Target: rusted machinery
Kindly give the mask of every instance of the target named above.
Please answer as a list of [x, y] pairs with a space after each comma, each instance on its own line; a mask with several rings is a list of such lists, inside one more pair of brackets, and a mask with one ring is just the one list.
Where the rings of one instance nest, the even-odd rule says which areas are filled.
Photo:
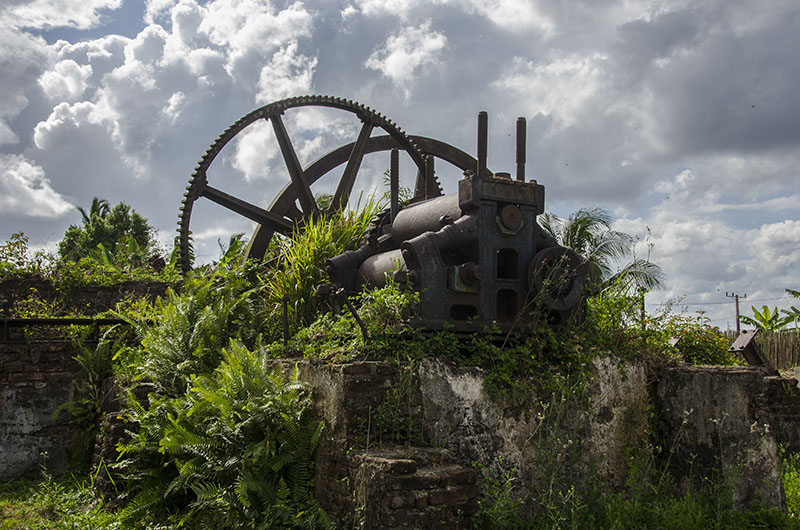
[[[363, 288], [385, 285], [388, 278], [420, 293], [420, 307], [412, 325], [434, 329], [449, 325], [462, 332], [495, 323], [501, 330], [526, 329], [529, 310], [545, 311], [551, 323], [562, 323], [580, 314], [587, 271], [586, 262], [572, 250], [561, 246], [537, 224], [536, 217], [544, 211], [544, 187], [533, 180], [525, 181], [525, 119], [517, 119], [516, 179], [507, 173], [493, 173], [486, 167], [488, 123], [486, 112], [478, 115], [478, 159], [454, 147], [434, 139], [405, 135], [395, 124], [363, 105], [337, 98], [309, 96], [278, 101], [250, 113], [224, 132], [202, 158], [188, 186], [180, 218], [180, 248], [183, 268], [189, 268], [189, 221], [193, 202], [203, 196], [258, 223], [248, 250], [248, 257], [262, 258], [273, 233], [288, 235], [308, 217], [322, 215], [310, 187], [316, 180], [340, 165], [346, 164], [327, 212], [345, 208], [365, 153], [390, 150], [390, 208], [377, 219], [361, 247], [328, 260], [327, 268], [331, 283], [330, 292], [348, 295]], [[206, 171], [221, 149], [247, 126], [262, 118], [271, 122], [291, 179], [266, 210], [209, 186]], [[287, 110], [307, 106], [332, 107], [356, 114], [363, 124], [356, 141], [330, 152], [305, 168], [301, 168], [281, 117]], [[399, 204], [399, 150], [406, 151], [418, 170], [413, 196], [407, 205]], [[456, 193], [443, 195], [433, 167], [438, 158], [465, 172]], [[371, 136], [374, 128], [383, 129], [388, 135]]]

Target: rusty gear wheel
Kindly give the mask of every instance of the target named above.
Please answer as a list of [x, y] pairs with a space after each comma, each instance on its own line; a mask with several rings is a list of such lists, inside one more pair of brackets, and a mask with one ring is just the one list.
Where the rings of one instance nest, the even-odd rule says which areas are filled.
[[[244, 116], [221, 134], [200, 159], [188, 183], [179, 215], [179, 241], [180, 263], [183, 270], [188, 271], [190, 267], [191, 213], [195, 201], [204, 197], [257, 223], [257, 227], [250, 241], [246, 256], [259, 259], [263, 257], [274, 233], [289, 235], [308, 218], [342, 209], [346, 206], [364, 155], [376, 152], [397, 149], [405, 151], [417, 167], [418, 174], [413, 201], [441, 195], [442, 190], [433, 170], [433, 158], [440, 158], [463, 170], [476, 168], [476, 160], [466, 153], [444, 142], [419, 136], [408, 136], [390, 120], [366, 106], [350, 100], [326, 96], [303, 96], [283, 100], [266, 105]], [[208, 183], [207, 172], [212, 163], [224, 147], [246, 128], [262, 118], [271, 122], [290, 180], [281, 190], [266, 209], [221, 191]], [[305, 168], [301, 167], [281, 116], [288, 110], [308, 106], [330, 107], [353, 113], [361, 120], [362, 126], [356, 141], [329, 152]], [[328, 210], [320, 212], [310, 186], [333, 169], [347, 163]], [[389, 134], [372, 137], [371, 133], [377, 127]]]

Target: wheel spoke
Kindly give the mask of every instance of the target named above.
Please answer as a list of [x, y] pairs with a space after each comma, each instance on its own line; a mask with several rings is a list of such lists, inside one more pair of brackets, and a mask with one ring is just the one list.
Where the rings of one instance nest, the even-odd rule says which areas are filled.
[[307, 216], [316, 216], [318, 209], [314, 197], [298, 159], [282, 120], [279, 114], [273, 114], [270, 118], [273, 128], [294, 187], [297, 191], [297, 195], [304, 212]]
[[336, 211], [342, 209], [346, 206], [354, 184], [356, 176], [364, 156], [366, 145], [370, 137], [374, 124], [367, 120], [365, 120], [352, 150], [345, 169], [331, 203], [330, 211]]
[[234, 212], [260, 224], [276, 232], [286, 235], [290, 235], [294, 229], [294, 223], [276, 214], [247, 202], [210, 186], [207, 186], [202, 190], [201, 195], [218, 204]]

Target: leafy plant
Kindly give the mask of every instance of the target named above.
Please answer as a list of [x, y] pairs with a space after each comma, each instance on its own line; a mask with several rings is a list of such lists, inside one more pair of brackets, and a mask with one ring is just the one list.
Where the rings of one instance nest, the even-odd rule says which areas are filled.
[[760, 312], [755, 306], [751, 306], [753, 313], [753, 318], [741, 315], [739, 320], [746, 324], [754, 326], [756, 329], [764, 331], [775, 331], [779, 330], [795, 319], [791, 316], [786, 316], [782, 317], [776, 306], [771, 311], [768, 305], [763, 305]]
[[[611, 229], [613, 218], [606, 210], [596, 207], [578, 209], [565, 220], [546, 212], [539, 218], [541, 226], [562, 245], [572, 249], [589, 262], [588, 291], [593, 294], [598, 292], [623, 276], [632, 280], [637, 288], [643, 288], [649, 290], [660, 287], [663, 281], [663, 273], [659, 267], [648, 260], [635, 257], [634, 252], [635, 239], [628, 234]], [[628, 258], [634, 258], [623, 266], [622, 270], [615, 273], [613, 267], [615, 263]]]
[[52, 269], [54, 259], [43, 251], [31, 252], [29, 248], [29, 238], [21, 232], [14, 233], [5, 243], [0, 244], [0, 279], [13, 277], [28, 276], [34, 275], [39, 276], [46, 275]]
[[687, 363], [697, 365], [732, 365], [737, 364], [736, 358], [729, 350], [729, 341], [719, 329], [711, 326], [709, 318], [701, 313], [696, 316], [676, 315], [669, 315], [665, 317], [662, 326], [666, 336], [678, 339], [675, 347]]
[[[281, 315], [285, 298], [292, 333], [310, 324], [319, 314], [321, 303], [315, 292], [315, 287], [326, 278], [324, 261], [345, 251], [357, 248], [375, 214], [382, 208], [377, 201], [370, 199], [363, 207], [357, 206], [356, 211], [340, 211], [325, 219], [310, 219], [290, 238], [273, 238], [268, 254], [268, 259], [274, 260], [274, 265], [263, 277], [266, 311], [275, 315]], [[269, 335], [276, 340], [282, 336], [282, 328], [276, 324]]]
[[106, 331], [96, 347], [89, 345], [81, 338], [75, 338], [74, 343], [77, 353], [73, 358], [81, 368], [80, 376], [73, 381], [74, 391], [74, 399], [64, 403], [55, 410], [54, 417], [64, 412], [69, 414], [72, 422], [79, 428], [79, 434], [73, 442], [73, 462], [76, 467], [82, 468], [89, 464], [96, 432], [96, 425], [105, 401], [109, 396], [104, 395], [103, 381], [112, 375], [112, 359], [117, 351], [123, 347], [124, 339], [120, 334], [120, 330], [115, 326]]
[[192, 527], [225, 528], [328, 528], [332, 524], [313, 497], [313, 455], [324, 426], [313, 419], [309, 389], [297, 381], [296, 374], [289, 380], [259, 350], [251, 351], [236, 340], [222, 351], [222, 362], [210, 375], [191, 376], [191, 386], [185, 396], [157, 401], [147, 410], [135, 403], [133, 418], [141, 424], [139, 434], [122, 448], [126, 458], [122, 465], [137, 494], [120, 515], [125, 520], [147, 519], [172, 512], [174, 520]]
[[155, 322], [143, 320], [129, 320], [139, 335], [145, 353], [140, 368], [141, 377], [153, 385], [159, 394], [173, 397], [184, 394], [187, 383], [192, 374], [211, 373], [220, 363], [222, 350], [233, 337], [249, 347], [255, 346], [263, 321], [256, 306], [254, 296], [257, 290], [251, 289], [243, 291], [235, 283], [218, 284], [212, 279], [196, 279], [193, 288], [179, 295], [170, 289], [167, 293], [167, 301], [158, 300], [155, 305]]
[[86, 256], [94, 255], [100, 259], [119, 254], [118, 258], [125, 259], [130, 263], [139, 264], [155, 250], [154, 230], [144, 218], [124, 203], [119, 203], [112, 210], [107, 201], [95, 197], [89, 212], [79, 207], [84, 226], [70, 225], [58, 247], [58, 254], [61, 259], [69, 261], [77, 261]]

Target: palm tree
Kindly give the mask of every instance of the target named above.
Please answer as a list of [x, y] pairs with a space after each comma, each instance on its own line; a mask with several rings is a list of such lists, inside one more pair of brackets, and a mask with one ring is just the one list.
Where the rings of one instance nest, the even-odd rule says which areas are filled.
[[87, 225], [92, 223], [92, 219], [98, 217], [102, 219], [107, 217], [111, 211], [108, 202], [105, 200], [94, 197], [88, 214], [82, 207], [78, 206], [77, 208], [80, 212], [82, 216], [84, 224]]
[[[662, 287], [664, 275], [659, 266], [645, 259], [638, 258], [633, 254], [635, 241], [629, 234], [610, 229], [614, 218], [605, 210], [598, 207], [580, 208], [564, 220], [547, 212], [539, 218], [541, 226], [557, 240], [561, 245], [572, 249], [589, 262], [588, 287], [590, 292], [597, 292], [621, 278], [629, 279], [638, 290], [650, 290]], [[625, 266], [615, 272], [614, 266], [621, 260], [633, 258]]]

